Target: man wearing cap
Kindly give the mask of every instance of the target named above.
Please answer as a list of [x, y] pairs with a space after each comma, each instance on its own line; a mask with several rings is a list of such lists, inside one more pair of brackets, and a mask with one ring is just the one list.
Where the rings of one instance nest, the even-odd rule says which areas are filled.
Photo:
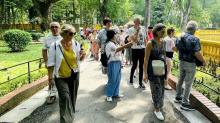
[[[45, 67], [47, 68], [48, 54], [49, 49], [52, 43], [62, 39], [62, 37], [60, 35], [60, 24], [57, 22], [51, 22], [50, 25], [50, 29], [52, 34], [45, 38], [43, 42], [42, 55], [45, 63]], [[56, 95], [55, 86], [53, 82], [51, 82], [53, 83], [49, 82], [49, 95], [47, 99], [47, 103], [53, 103], [56, 97]]]

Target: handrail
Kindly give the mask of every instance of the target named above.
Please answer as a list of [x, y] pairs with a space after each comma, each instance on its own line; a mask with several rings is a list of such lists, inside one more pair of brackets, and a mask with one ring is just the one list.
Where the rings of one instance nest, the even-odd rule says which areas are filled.
[[[15, 79], [25, 75], [29, 75], [27, 77], [29, 84], [31, 80], [31, 74], [30, 76], [31, 72], [32, 72], [36, 71], [42, 68], [41, 66], [42, 62], [42, 59], [44, 58], [39, 58], [37, 59], [31, 60], [26, 62], [20, 63], [9, 67], [1, 68], [0, 71], [7, 71], [9, 69], [19, 66], [26, 64], [27, 64], [28, 68], [27, 67], [28, 71], [28, 72], [18, 75], [16, 77], [9, 79], [6, 81], [0, 82], [0, 85], [2, 85], [10, 81], [15, 80]], [[35, 61], [39, 61], [39, 68], [32, 70], [30, 70], [30, 63]]]

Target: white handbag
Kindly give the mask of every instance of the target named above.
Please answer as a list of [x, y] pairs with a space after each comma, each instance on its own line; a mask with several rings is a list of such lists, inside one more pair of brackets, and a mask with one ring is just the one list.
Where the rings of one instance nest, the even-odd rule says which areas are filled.
[[[164, 76], [166, 74], [166, 70], [165, 61], [161, 60], [152, 60], [153, 74], [156, 76]], [[166, 55], [165, 50], [166, 42], [162, 41], [163, 54], [164, 60]]]
[[160, 60], [152, 60], [152, 62], [153, 72], [155, 76], [161, 76], [165, 75], [165, 65], [164, 61]]

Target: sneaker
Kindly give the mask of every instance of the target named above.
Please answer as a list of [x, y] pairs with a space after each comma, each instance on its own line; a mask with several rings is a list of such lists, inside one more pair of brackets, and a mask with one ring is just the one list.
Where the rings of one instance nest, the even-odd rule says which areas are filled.
[[145, 88], [144, 84], [140, 84], [142, 85], [139, 85], [139, 89], [140, 88], [144, 90]]
[[165, 90], [172, 90], [172, 88], [168, 85], [166, 85], [164, 86]]
[[163, 114], [159, 111], [158, 112], [154, 111], [155, 116], [156, 114], [157, 119], [162, 120], [163, 122], [164, 118]]
[[151, 100], [151, 103], [154, 104], [154, 102], [155, 101]]
[[181, 103], [182, 99], [181, 97], [176, 97], [174, 101], [176, 103]]
[[112, 97], [115, 98], [123, 98], [125, 96], [121, 94], [120, 95], [114, 96]]
[[189, 104], [182, 104], [180, 108], [183, 110], [190, 111], [194, 111], [196, 109], [194, 108]]
[[112, 102], [113, 101], [112, 97], [107, 97], [106, 100], [108, 102]]

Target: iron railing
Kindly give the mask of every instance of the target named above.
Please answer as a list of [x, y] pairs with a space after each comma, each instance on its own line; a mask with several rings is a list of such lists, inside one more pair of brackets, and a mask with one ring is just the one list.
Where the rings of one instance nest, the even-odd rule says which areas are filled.
[[[40, 58], [36, 59], [29, 61], [14, 65], [9, 67], [3, 68], [0, 69], [0, 73], [1, 72], [7, 71], [13, 68], [15, 68], [19, 66], [27, 64], [27, 72], [20, 74], [12, 78], [11, 79], [9, 75], [4, 75], [7, 76], [7, 80], [2, 82], [0, 82], [0, 85], [6, 84], [6, 83], [16, 79], [25, 75], [27, 75], [27, 79], [30, 84], [31, 80], [31, 72], [33, 72], [41, 69], [42, 67], [43, 58]], [[31, 65], [29, 65], [33, 62], [37, 62], [35, 61], [39, 61], [39, 65], [37, 69], [31, 70]]]

